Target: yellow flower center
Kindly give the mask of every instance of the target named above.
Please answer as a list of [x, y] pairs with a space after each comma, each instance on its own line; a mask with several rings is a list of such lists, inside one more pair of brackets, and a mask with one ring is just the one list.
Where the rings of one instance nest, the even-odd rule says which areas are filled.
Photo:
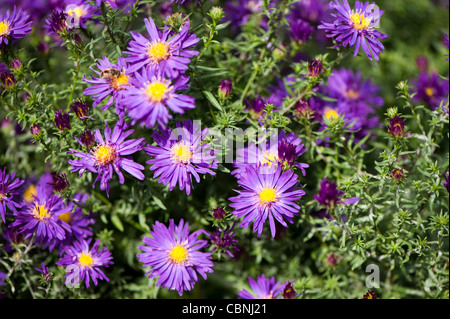
[[357, 99], [359, 96], [359, 92], [358, 92], [354, 90], [350, 89], [351, 90], [348, 90], [345, 94], [346, 97], [350, 99]]
[[7, 21], [0, 21], [0, 37], [3, 36], [7, 35], [9, 32], [10, 31], [9, 24]]
[[25, 191], [23, 197], [25, 202], [30, 203], [32, 203], [34, 200], [34, 196], [38, 195], [37, 194], [37, 190], [35, 185], [32, 184], [28, 186], [28, 187]]
[[160, 102], [164, 99], [166, 94], [169, 90], [169, 88], [168, 84], [164, 81], [161, 82], [156, 80], [154, 81], [149, 83], [146, 88], [146, 93], [152, 103], [158, 103]]
[[76, 18], [81, 18], [85, 13], [85, 12], [82, 7], [83, 6], [78, 6], [73, 9], [68, 11], [67, 14]]
[[431, 87], [427, 87], [426, 89], [425, 87], [425, 92], [427, 96], [432, 97], [434, 94], [434, 89]]
[[36, 204], [35, 208], [33, 210], [34, 217], [39, 220], [42, 221], [45, 219], [43, 218], [47, 218], [49, 217], [48, 212], [44, 205], [40, 205]]
[[190, 147], [182, 143], [178, 143], [174, 145], [173, 145], [171, 149], [171, 155], [174, 160], [178, 162], [182, 162], [186, 163], [191, 161], [193, 156], [193, 154], [191, 150], [190, 151]]
[[88, 254], [82, 253], [78, 260], [80, 264], [80, 265], [88, 267], [92, 265], [93, 264], [93, 260], [91, 256]]
[[169, 252], [169, 259], [172, 263], [179, 264], [183, 263], [187, 260], [188, 256], [188, 250], [182, 245], [178, 244], [172, 248]]
[[72, 214], [69, 212], [65, 213], [64, 213], [58, 216], [58, 218], [62, 221], [67, 222], [65, 223], [70, 224], [72, 220]]
[[267, 152], [264, 155], [262, 160], [260, 160], [260, 163], [261, 165], [268, 164], [268, 165], [270, 168], [272, 164], [278, 161], [278, 156], [274, 154]]
[[159, 42], [152, 43], [147, 49], [147, 54], [149, 58], [154, 62], [152, 63], [158, 63], [162, 61], [162, 60], [166, 60], [170, 55], [169, 48], [169, 44], [164, 42], [158, 41]]
[[264, 205], [266, 205], [276, 200], [277, 196], [276, 192], [274, 188], [269, 186], [267, 186], [260, 192], [259, 193], [260, 203]]
[[93, 150], [95, 158], [97, 165], [102, 166], [107, 165], [113, 162], [117, 157], [117, 156], [115, 148], [110, 145], [106, 144], [103, 144], [98, 146]]
[[119, 76], [116, 78], [111, 79], [111, 81], [110, 83], [112, 87], [115, 91], [121, 90], [125, 89], [121, 86], [125, 85], [129, 85], [129, 77], [131, 76], [125, 74], [121, 72]]
[[335, 110], [331, 108], [327, 108], [325, 111], [325, 112], [324, 116], [328, 119], [337, 119], [339, 116], [338, 112]]
[[363, 15], [365, 14], [354, 13], [354, 11], [350, 16], [350, 18], [353, 23], [353, 28], [357, 30], [361, 30], [366, 29], [368, 28], [371, 22], [371, 18], [367, 18]]

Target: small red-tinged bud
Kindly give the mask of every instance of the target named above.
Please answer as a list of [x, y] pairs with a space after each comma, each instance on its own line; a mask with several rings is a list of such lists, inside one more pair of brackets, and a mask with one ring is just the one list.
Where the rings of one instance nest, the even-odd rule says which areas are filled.
[[292, 282], [288, 282], [285, 287], [283, 291], [283, 298], [286, 299], [294, 299], [297, 295], [297, 294], [294, 289], [293, 286]]
[[10, 65], [11, 69], [15, 69], [13, 70], [20, 69], [22, 67], [22, 63], [21, 63], [20, 59], [15, 59], [10, 62]]
[[222, 207], [218, 207], [215, 209], [213, 209], [213, 215], [214, 219], [219, 220], [224, 220], [226, 215], [226, 213]]
[[322, 63], [323, 62], [319, 59], [315, 59], [311, 61], [310, 61], [308, 65], [308, 72], [311, 77], [318, 77], [321, 73], [323, 68]]
[[396, 139], [400, 139], [404, 137], [405, 136], [404, 119], [401, 118], [397, 115], [394, 116], [394, 117], [390, 119], [390, 123], [388, 129], [392, 136]]
[[373, 291], [368, 291], [363, 297], [363, 299], [377, 299], [377, 297], [374, 291], [372, 290]]
[[95, 137], [93, 133], [89, 130], [85, 130], [81, 135], [80, 140], [83, 145], [88, 149], [89, 149], [94, 145], [95, 141]]
[[404, 173], [403, 169], [399, 168], [401, 169], [395, 169], [391, 172], [392, 176], [392, 178], [393, 178], [397, 181], [402, 181], [404, 177], [405, 174]]
[[69, 114], [65, 112], [60, 110], [55, 115], [55, 124], [58, 129], [58, 130], [63, 131], [66, 129], [70, 129], [70, 118]]
[[60, 193], [67, 189], [69, 186], [70, 185], [67, 179], [66, 174], [59, 174], [53, 173], [52, 176], [53, 179], [51, 183], [49, 183], [52, 187], [54, 191]]
[[219, 97], [223, 100], [230, 96], [232, 91], [232, 80], [230, 79], [225, 79], [227, 80], [222, 80], [219, 86], [218, 91]]
[[308, 102], [303, 100], [299, 100], [295, 105], [296, 115], [297, 113], [298, 118], [303, 119], [309, 119], [312, 117], [313, 113], [313, 112]]
[[41, 133], [42, 131], [39, 125], [35, 124], [33, 124], [30, 129], [30, 132], [33, 137], [38, 137]]
[[3, 84], [6, 88], [9, 88], [15, 86], [16, 82], [16, 80], [14, 74], [11, 73], [7, 71], [7, 72], [2, 73], [0, 76], [0, 78]]

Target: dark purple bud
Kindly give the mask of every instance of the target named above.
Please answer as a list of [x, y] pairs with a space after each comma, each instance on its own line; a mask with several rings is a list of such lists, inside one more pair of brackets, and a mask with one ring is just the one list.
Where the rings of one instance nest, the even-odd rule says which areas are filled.
[[224, 220], [226, 215], [226, 213], [222, 207], [218, 207], [215, 209], [213, 209], [213, 215], [214, 219], [219, 220]]
[[403, 169], [394, 169], [391, 173], [393, 178], [397, 181], [399, 181], [403, 180], [404, 176], [404, 172]]
[[319, 58], [318, 60], [314, 59], [315, 60], [310, 61], [308, 67], [308, 72], [311, 77], [318, 77], [322, 71], [322, 62]]
[[395, 139], [399, 139], [403, 138], [405, 134], [404, 127], [404, 120], [397, 115], [394, 116], [394, 117], [390, 119], [390, 124], [388, 128], [388, 129], [391, 134]]
[[283, 291], [283, 298], [286, 299], [294, 299], [297, 295], [297, 294], [294, 289], [293, 286], [292, 282], [288, 282], [285, 287]]
[[81, 135], [80, 139], [81, 143], [89, 149], [95, 142], [95, 137], [93, 133], [89, 130], [85, 130]]
[[363, 299], [377, 299], [375, 292], [372, 290], [373, 291], [368, 291], [363, 297]]
[[330, 208], [334, 207], [340, 202], [341, 198], [345, 193], [337, 188], [337, 184], [328, 180], [328, 178], [324, 178], [321, 183], [320, 186], [319, 193], [318, 195], [314, 195], [314, 199], [318, 201], [320, 205], [326, 206]]
[[79, 119], [83, 120], [89, 117], [87, 115], [89, 112], [89, 107], [86, 101], [82, 99], [77, 99], [71, 104], [71, 108], [75, 114], [76, 114]]
[[11, 87], [15, 85], [16, 84], [16, 80], [13, 74], [7, 71], [7, 72], [2, 73], [0, 76], [0, 78], [2, 82], [5, 87]]
[[66, 129], [70, 129], [70, 118], [69, 114], [65, 112], [60, 110], [55, 115], [55, 124], [58, 129], [58, 130], [63, 131]]
[[291, 165], [294, 164], [296, 157], [297, 157], [296, 146], [284, 140], [278, 144], [278, 156], [281, 162]]
[[52, 187], [54, 191], [59, 193], [62, 192], [68, 188], [70, 184], [69, 183], [67, 179], [66, 174], [59, 174], [53, 173], [52, 176], [52, 182], [49, 183]]
[[331, 253], [327, 258], [327, 262], [332, 266], [335, 266], [337, 262], [337, 260], [334, 254], [335, 253]]
[[444, 185], [449, 193], [449, 176], [444, 172], [443, 171], [443, 175], [445, 179]]
[[233, 253], [229, 249], [235, 250], [238, 249], [235, 244], [239, 241], [233, 238], [237, 235], [233, 231], [236, 223], [235, 222], [231, 228], [228, 226], [223, 230], [219, 228], [211, 233], [209, 238], [211, 243], [214, 247], [212, 251], [226, 252], [230, 257], [234, 257]]
[[43, 54], [47, 54], [49, 51], [49, 46], [47, 42], [43, 40], [39, 42], [37, 46], [37, 50], [41, 53]]

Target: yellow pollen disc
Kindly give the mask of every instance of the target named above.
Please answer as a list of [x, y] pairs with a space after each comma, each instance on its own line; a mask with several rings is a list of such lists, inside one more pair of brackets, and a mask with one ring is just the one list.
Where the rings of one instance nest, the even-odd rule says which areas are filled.
[[165, 96], [169, 89], [168, 85], [164, 82], [155, 81], [148, 84], [146, 88], [146, 93], [149, 98], [153, 103], [157, 103], [162, 101], [165, 97]]
[[83, 253], [82, 253], [78, 260], [79, 262], [82, 266], [86, 266], [88, 267], [92, 265], [93, 261], [92, 257], [90, 255]]
[[335, 110], [331, 108], [327, 108], [324, 115], [327, 119], [331, 119], [332, 118], [337, 119], [339, 116], [338, 112]]
[[359, 93], [358, 92], [351, 89], [349, 90], [345, 93], [345, 96], [350, 99], [357, 99], [359, 97]]
[[129, 77], [131, 76], [125, 75], [125, 74], [121, 72], [119, 76], [116, 78], [111, 79], [110, 82], [111, 87], [116, 91], [122, 90], [125, 89], [121, 86], [125, 85], [129, 85]]
[[98, 165], [101, 166], [107, 165], [113, 162], [116, 158], [116, 153], [115, 148], [107, 144], [102, 144], [95, 148], [94, 151], [95, 160]]
[[162, 61], [162, 60], [166, 60], [170, 55], [169, 48], [169, 44], [164, 42], [158, 41], [159, 42], [152, 43], [147, 49], [147, 54], [150, 59], [155, 63], [158, 63]]
[[45, 205], [39, 205], [37, 204], [34, 209], [33, 212], [35, 218], [40, 220], [41, 221], [45, 220], [43, 219], [49, 217], [48, 214], [48, 210], [43, 206]]
[[193, 156], [192, 151], [191, 151], [189, 146], [185, 145], [182, 143], [178, 143], [174, 145], [173, 145], [171, 149], [171, 154], [173, 159], [174, 159], [178, 162], [190, 162]]
[[169, 252], [169, 259], [172, 263], [179, 264], [183, 263], [187, 260], [188, 256], [188, 250], [183, 246], [179, 244], [178, 244], [172, 248]]
[[428, 95], [426, 96], [432, 97], [434, 94], [434, 89], [430, 87], [426, 87], [428, 88], [425, 88], [425, 93]]
[[260, 192], [259, 193], [260, 203], [263, 204], [267, 204], [276, 200], [277, 196], [275, 189], [273, 187], [269, 187], [267, 186]]
[[64, 213], [58, 216], [59, 219], [67, 223], [68, 224], [70, 224], [72, 219], [72, 214], [69, 212], [65, 213]]
[[68, 11], [67, 14], [74, 17], [78, 18], [82, 17], [85, 13], [85, 12], [81, 6], [79, 6], [73, 9]]
[[369, 26], [371, 22], [371, 18], [367, 18], [362, 14], [356, 13], [352, 13], [354, 14], [351, 14], [350, 18], [353, 23], [353, 28], [359, 30], [367, 29]]
[[10, 30], [9, 25], [7, 21], [0, 21], [0, 36], [4, 36], [8, 34]]
[[273, 163], [278, 161], [278, 156], [274, 155], [276, 154], [268, 153], [269, 152], [265, 153], [262, 160], [260, 160], [260, 164], [265, 165], [263, 164], [268, 164], [268, 165], [270, 168]]
[[37, 190], [35, 185], [31, 184], [31, 186], [30, 184], [26, 190], [25, 189], [24, 195], [23, 197], [25, 202], [30, 203], [31, 203], [34, 201], [34, 197], [32, 197], [37, 195]]

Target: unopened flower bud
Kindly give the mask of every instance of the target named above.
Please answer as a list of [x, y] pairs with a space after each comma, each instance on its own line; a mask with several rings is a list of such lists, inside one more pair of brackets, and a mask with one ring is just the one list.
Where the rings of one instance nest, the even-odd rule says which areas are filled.
[[317, 77], [321, 74], [322, 70], [322, 61], [319, 59], [315, 59], [311, 61], [310, 60], [308, 67], [308, 72], [311, 77]]
[[221, 20], [224, 16], [224, 12], [222, 8], [214, 6], [215, 7], [212, 7], [208, 14], [212, 19], [213, 21], [217, 21]]
[[215, 209], [213, 209], [213, 215], [214, 219], [219, 220], [224, 220], [226, 215], [226, 213], [222, 207], [218, 207]]
[[219, 86], [218, 90], [218, 94], [221, 99], [224, 100], [228, 97], [229, 97], [232, 91], [232, 80], [222, 80]]
[[11, 73], [7, 71], [7, 72], [2, 73], [0, 76], [0, 78], [3, 84], [6, 88], [10, 88], [16, 85], [16, 80], [14, 74]]
[[70, 129], [70, 118], [69, 114], [65, 112], [60, 110], [55, 115], [55, 124], [58, 129], [58, 130], [63, 131], [66, 129]]
[[313, 113], [313, 112], [308, 102], [303, 100], [299, 100], [295, 105], [295, 108], [297, 115], [300, 119], [310, 119]]
[[16, 69], [20, 69], [22, 65], [21, 61], [19, 60], [21, 59], [15, 59], [10, 62], [10, 65], [11, 69], [16, 70]]

